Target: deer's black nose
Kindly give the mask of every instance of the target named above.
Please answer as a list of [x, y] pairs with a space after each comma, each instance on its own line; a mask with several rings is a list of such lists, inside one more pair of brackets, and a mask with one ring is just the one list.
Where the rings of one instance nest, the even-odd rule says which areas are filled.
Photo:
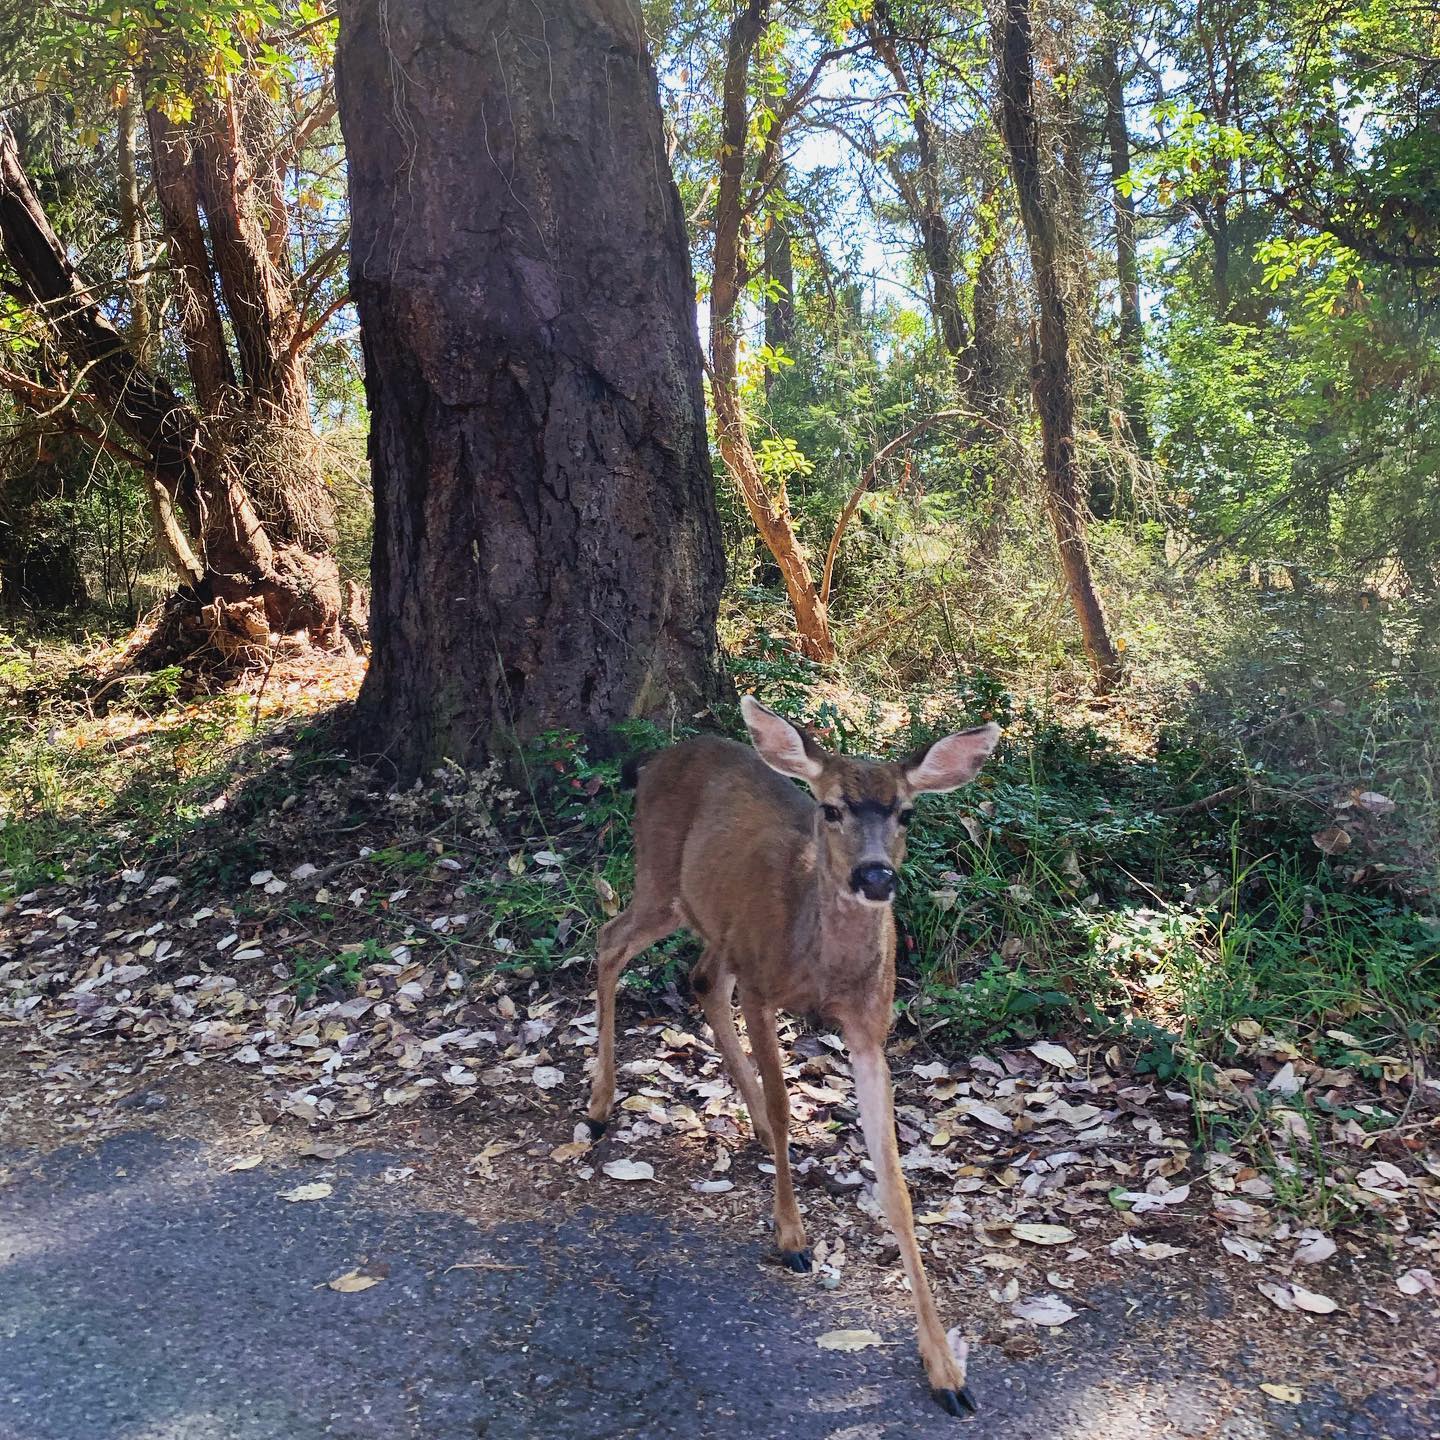
[[853, 890], [868, 899], [875, 901], [887, 901], [893, 898], [896, 890], [897, 877], [893, 867], [880, 863], [869, 863], [855, 868], [852, 872], [850, 882]]

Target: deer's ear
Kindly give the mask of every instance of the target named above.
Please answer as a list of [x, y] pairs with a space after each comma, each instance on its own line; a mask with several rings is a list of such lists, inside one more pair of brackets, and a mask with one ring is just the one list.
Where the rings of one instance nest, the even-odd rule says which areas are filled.
[[998, 725], [991, 723], [984, 726], [948, 735], [915, 752], [903, 765], [907, 782], [915, 793], [940, 793], [953, 790], [973, 780], [995, 748], [1001, 733]]
[[809, 782], [819, 779], [824, 767], [824, 751], [807, 735], [783, 717], [773, 712], [749, 695], [741, 698], [741, 711], [755, 750], [766, 764], [783, 775]]

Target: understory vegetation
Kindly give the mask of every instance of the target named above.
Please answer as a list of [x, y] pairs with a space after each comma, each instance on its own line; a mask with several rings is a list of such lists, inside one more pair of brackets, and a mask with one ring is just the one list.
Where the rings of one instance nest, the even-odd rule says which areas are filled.
[[[663, 144], [607, 135], [606, 155], [671, 225], [665, 340], [609, 333], [636, 305], [616, 259], [656, 234], [544, 235], [524, 196], [553, 193], [589, 133], [560, 135], [552, 61], [613, 52], [559, 25], [610, 7], [532, 7], [475, 53], [474, 97], [509, 115], [493, 271], [400, 319], [356, 312], [350, 234], [357, 157], [387, 182], [398, 167], [364, 149], [413, 135], [409, 120], [342, 132], [334, 13], [307, 0], [137, 0], [82, 7], [0, 3], [0, 1001], [20, 1008], [52, 999], [41, 961], [4, 949], [27, 916], [95, 928], [152, 961], [154, 912], [223, 914], [232, 933], [204, 973], [273, 982], [298, 998], [343, 1001], [414, 953], [455, 955], [460, 982], [585, 993], [599, 925], [628, 899], [633, 863], [623, 757], [699, 729], [740, 729], [734, 704], [627, 691], [630, 651], [674, 642], [699, 698], [750, 690], [842, 751], [882, 754], [991, 718], [1005, 739], [974, 787], [920, 803], [901, 889], [900, 1020], [907, 1043], [955, 1059], [1057, 1037], [1187, 1100], [1196, 1144], [1251, 1156], [1286, 1205], [1329, 1212], [1335, 1147], [1416, 1160], [1431, 1208], [1440, 1000], [1440, 240], [1440, 21], [1425, 6], [993, 0], [647, 0], [630, 99]], [[380, 386], [367, 344], [435, 343], [434, 406], [403, 400], [390, 455], [451, 469], [372, 475], [365, 442]], [[566, 346], [494, 309], [501, 275], [596, 344], [576, 380], [537, 379]], [[655, 1015], [682, 1007], [695, 940], [677, 934], [632, 966], [629, 1002]], [[583, 736], [530, 723], [556, 698], [599, 695]], [[418, 213], [403, 243], [449, 258], [457, 227]], [[493, 695], [434, 696], [457, 673], [499, 677]], [[397, 773], [420, 730], [453, 750]], [[646, 624], [631, 642], [604, 630], [634, 597]], [[467, 370], [487, 365], [539, 390], [488, 390]], [[607, 509], [623, 475], [654, 515]], [[421, 432], [437, 417], [474, 423], [461, 439]], [[495, 180], [476, 157], [450, 155], [455, 176]], [[344, 18], [363, 53], [370, 4]]]
[[[1404, 1123], [1437, 1048], [1440, 941], [1435, 872], [1437, 627], [1405, 605], [1359, 610], [1321, 599], [1216, 583], [1172, 598], [1163, 650], [1122, 697], [1090, 696], [1063, 664], [961, 651], [921, 681], [905, 647], [843, 673], [797, 657], [763, 603], [737, 602], [729, 612], [734, 677], [844, 750], [876, 754], [910, 747], [951, 726], [993, 718], [1006, 728], [1001, 750], [974, 787], [919, 806], [901, 897], [901, 1023], [938, 1053], [957, 1055], [1054, 1036], [1118, 1051], [1135, 1071], [1193, 1091], [1200, 1134], [1209, 1144], [1273, 1147], [1262, 1115], [1218, 1103], [1241, 1077], [1297, 1064], [1302, 1075], [1332, 1081], [1307, 1099], [1318, 1119], [1381, 1134]], [[60, 896], [122, 873], [147, 884], [169, 875], [186, 901], [232, 904], [237, 929], [282, 936], [263, 963], [302, 994], [341, 997], [417, 942], [451, 948], [485, 971], [581, 989], [589, 984], [596, 928], [629, 897], [629, 796], [618, 786], [621, 758], [685, 732], [629, 724], [613, 757], [591, 756], [577, 737], [554, 732], [530, 744], [514, 774], [445, 767], [407, 787], [348, 757], [335, 726], [363, 668], [357, 661], [300, 655], [235, 690], [184, 697], [178, 673], [135, 681], [101, 713], [65, 694], [65, 680], [97, 653], [51, 639], [7, 643], [0, 679], [25, 700], [4, 721], [0, 884], [12, 910], [40, 888]], [[644, 1007], [686, 1005], [696, 942], [682, 931], [632, 966], [626, 989]], [[273, 881], [299, 866], [324, 880], [319, 889]], [[438, 886], [456, 923], [429, 927]], [[930, 632], [935, 647], [951, 643], [942, 620]], [[1324, 1198], [1301, 1184], [1296, 1204]]]

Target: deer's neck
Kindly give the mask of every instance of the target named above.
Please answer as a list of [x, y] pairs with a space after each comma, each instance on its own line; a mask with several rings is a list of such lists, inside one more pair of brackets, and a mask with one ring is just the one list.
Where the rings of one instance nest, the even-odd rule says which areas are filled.
[[853, 975], [875, 968], [894, 950], [894, 925], [892, 908], [863, 902], [852, 896], [817, 887], [814, 907], [816, 946], [821, 962], [826, 969]]

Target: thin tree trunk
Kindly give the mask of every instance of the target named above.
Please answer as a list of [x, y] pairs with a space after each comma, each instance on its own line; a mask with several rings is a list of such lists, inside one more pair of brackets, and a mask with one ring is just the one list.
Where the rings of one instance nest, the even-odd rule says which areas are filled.
[[1131, 171], [1130, 146], [1124, 94], [1124, 78], [1119, 66], [1115, 40], [1109, 38], [1100, 49], [1100, 76], [1105, 99], [1105, 126], [1112, 187], [1121, 337], [1129, 346], [1138, 346], [1142, 331], [1140, 304], [1140, 283], [1136, 243], [1136, 209], [1133, 193], [1122, 184]]
[[[156, 343], [149, 302], [148, 263], [145, 251], [137, 153], [138, 103], [133, 95], [127, 95], [120, 108], [118, 145], [119, 171], [119, 213], [127, 263], [130, 318], [128, 341], [140, 367], [154, 370]], [[194, 589], [202, 583], [204, 572], [182, 529], [166, 488], [149, 468], [144, 477], [153, 534], [159, 551], [186, 588]]]
[[684, 213], [667, 165], [657, 83], [630, 0], [582, 0], [543, 9], [526, 0], [477, 0], [468, 6], [387, 6], [383, 0], [342, 0], [336, 83], [348, 154], [353, 236], [350, 285], [362, 321], [376, 513], [371, 616], [372, 661], [358, 704], [359, 742], [412, 775], [447, 757], [470, 764], [557, 727], [600, 739], [629, 716], [688, 720], [724, 693], [715, 629], [724, 562], [705, 432], [702, 372]]
[[120, 107], [118, 120], [119, 215], [125, 250], [130, 308], [129, 344], [141, 366], [154, 368], [154, 340], [148, 293], [148, 270], [145, 252], [137, 159], [137, 102], [132, 95], [127, 95]]
[[1034, 273], [1039, 319], [1032, 383], [1042, 431], [1042, 460], [1047, 502], [1058, 544], [1062, 569], [1087, 653], [1102, 689], [1119, 680], [1122, 668], [1093, 579], [1087, 546], [1081, 477], [1075, 441], [1075, 384], [1070, 349], [1069, 320], [1060, 260], [1056, 202], [1049, 190], [1042, 159], [1042, 132], [1038, 109], [1028, 0], [1003, 0], [1003, 11], [997, 23], [996, 48], [999, 61], [1001, 120]]
[[1105, 100], [1105, 129], [1111, 176], [1120, 323], [1120, 350], [1128, 371], [1124, 378], [1125, 414], [1135, 445], [1142, 457], [1149, 459], [1152, 447], [1138, 374], [1143, 361], [1144, 339], [1140, 300], [1140, 282], [1136, 234], [1136, 207], [1133, 193], [1124, 182], [1131, 169], [1129, 132], [1125, 104], [1125, 84], [1113, 37], [1107, 37], [1100, 50], [1100, 78]]
[[[10, 130], [0, 122], [0, 243], [24, 290], [30, 308], [45, 320], [57, 348], [64, 352], [106, 427], [114, 426], [141, 448], [154, 476], [187, 526], [204, 572], [196, 599], [234, 602], [263, 601], [265, 623], [284, 634], [302, 630], [328, 636], [338, 617], [339, 589], [333, 561], [284, 538], [272, 538], [250, 500], [236, 465], [244, 460], [211, 443], [199, 416], [159, 377], [142, 367], [71, 265], [24, 172]], [[198, 368], [208, 383], [223, 379], [224, 362], [210, 352]]]
[[973, 371], [970, 400], [981, 417], [992, 425], [1000, 421], [1003, 408], [1002, 385], [1003, 365], [1000, 348], [1000, 224], [995, 185], [990, 185], [983, 192], [979, 209], [979, 257], [973, 295]]
[[[773, 351], [789, 353], [793, 348], [795, 333], [793, 242], [788, 220], [773, 209], [767, 217], [764, 239], [764, 263], [767, 286], [764, 315], [764, 338], [766, 346]], [[767, 371], [765, 379], [767, 398], [779, 376], [778, 371]], [[783, 198], [783, 180], [776, 192]]]
[[955, 241], [943, 204], [940, 162], [933, 123], [925, 97], [923, 75], [913, 77], [906, 69], [899, 52], [899, 31], [886, 0], [876, 0], [866, 32], [869, 44], [906, 100], [916, 143], [916, 170], [913, 178], [906, 173], [896, 157], [890, 167], [920, 240], [921, 253], [930, 282], [933, 311], [942, 344], [951, 361], [957, 388], [976, 411], [988, 419], [990, 412], [980, 373], [983, 362], [975, 353], [980, 318], [977, 312], [974, 332], [967, 322], [956, 280]]
[[754, 51], [769, 22], [769, 0], [750, 0], [732, 23], [728, 36], [723, 84], [710, 310], [711, 384], [720, 454], [762, 539], [780, 569], [797, 627], [802, 651], [810, 658], [828, 662], [835, 654], [826, 605], [822, 602], [807, 556], [796, 534], [784, 493], [770, 495], [749, 441], [739, 390], [737, 319], [744, 278], [742, 235], [747, 218], [744, 203], [746, 142], [749, 126], [747, 98], [749, 70]]

